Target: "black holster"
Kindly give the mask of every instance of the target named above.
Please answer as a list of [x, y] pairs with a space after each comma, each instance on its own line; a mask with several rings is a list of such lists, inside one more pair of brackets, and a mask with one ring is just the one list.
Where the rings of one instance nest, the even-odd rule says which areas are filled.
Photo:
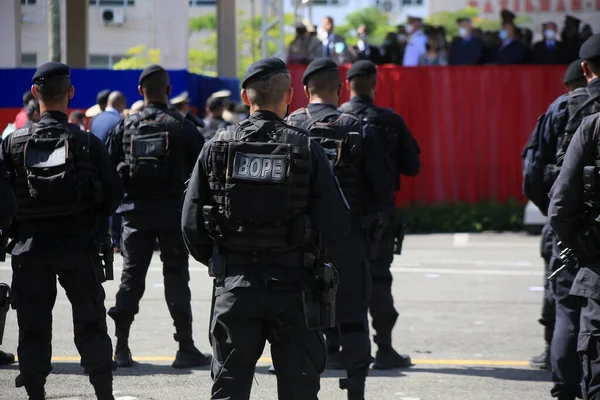
[[103, 272], [105, 281], [114, 280], [114, 248], [112, 238], [109, 234], [105, 234], [102, 238], [95, 243], [98, 252], [101, 258]]
[[368, 240], [368, 244], [367, 255], [369, 260], [375, 260], [377, 259], [383, 236], [384, 231], [389, 223], [389, 216], [383, 213], [378, 213], [369, 217], [366, 225]]
[[396, 230], [394, 248], [394, 254], [401, 255], [402, 251], [403, 243], [405, 236], [407, 228], [407, 219], [404, 215], [398, 218]]
[[336, 326], [336, 316], [335, 311], [336, 297], [339, 285], [339, 278], [337, 270], [329, 263], [319, 263], [316, 267], [315, 272], [317, 284], [316, 289], [303, 292], [303, 304], [306, 326], [308, 330], [316, 330], [332, 328]]
[[5, 234], [0, 231], [0, 262], [5, 262], [6, 260], [6, 254], [8, 242], [8, 235]]
[[6, 318], [10, 305], [10, 287], [4, 283], [0, 283], [0, 345], [2, 344], [5, 326]]

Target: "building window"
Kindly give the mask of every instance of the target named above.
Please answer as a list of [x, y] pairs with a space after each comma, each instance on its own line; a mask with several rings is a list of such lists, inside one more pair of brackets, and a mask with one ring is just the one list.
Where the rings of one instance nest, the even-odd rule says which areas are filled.
[[127, 56], [121, 55], [90, 55], [89, 60], [89, 68], [94, 69], [110, 69], [118, 62]]
[[36, 0], [21, 0], [21, 5], [32, 6], [36, 4]]
[[33, 68], [37, 67], [37, 54], [35, 53], [22, 53], [21, 56], [21, 67], [26, 68]]
[[190, 0], [189, 3], [190, 6], [205, 6], [209, 5], [211, 6], [216, 4], [216, 0]]
[[135, 6], [135, 0], [89, 0], [90, 7], [91, 6]]
[[421, 6], [424, 4], [424, 0], [402, 0], [402, 5], [407, 6]]

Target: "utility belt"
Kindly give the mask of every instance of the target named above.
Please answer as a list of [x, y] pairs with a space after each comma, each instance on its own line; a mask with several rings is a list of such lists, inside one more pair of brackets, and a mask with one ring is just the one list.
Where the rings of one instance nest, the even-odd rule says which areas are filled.
[[302, 296], [302, 301], [306, 327], [310, 330], [320, 330], [334, 327], [336, 322], [335, 311], [336, 296], [339, 284], [339, 275], [331, 263], [320, 263], [315, 255], [303, 249], [284, 253], [268, 252], [234, 253], [221, 254], [221, 245], [214, 243], [213, 252], [209, 265], [209, 276], [221, 279], [227, 276], [228, 265], [235, 266], [254, 266], [258, 267], [273, 266], [278, 266], [296, 268], [303, 268], [313, 273], [314, 283], [311, 288], [303, 291]]
[[221, 251], [216, 244], [211, 260], [211, 265], [209, 265], [209, 275], [215, 277], [225, 277], [227, 274], [227, 266], [238, 266], [243, 267], [247, 266], [251, 267], [254, 266], [258, 267], [273, 266], [295, 268], [304, 268], [308, 269], [313, 268], [316, 262], [315, 255], [302, 249], [295, 250], [290, 252], [264, 252], [266, 251], [255, 252], [235, 253], [225, 250]]

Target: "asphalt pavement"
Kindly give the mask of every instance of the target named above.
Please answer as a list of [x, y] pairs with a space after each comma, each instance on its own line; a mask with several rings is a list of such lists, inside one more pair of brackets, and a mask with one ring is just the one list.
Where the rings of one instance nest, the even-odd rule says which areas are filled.
[[[394, 333], [394, 345], [401, 352], [410, 354], [416, 364], [413, 368], [390, 371], [372, 371], [367, 382], [366, 399], [397, 400], [531, 400], [550, 399], [550, 373], [529, 369], [528, 360], [543, 349], [542, 327], [537, 321], [540, 314], [543, 282], [542, 261], [539, 255], [539, 237], [522, 234], [487, 234], [412, 235], [405, 239], [403, 256], [397, 256], [393, 264], [395, 305], [400, 314]], [[211, 378], [208, 369], [174, 370], [170, 365], [178, 348], [173, 339], [174, 329], [165, 303], [160, 260], [156, 252], [148, 275], [145, 295], [133, 326], [130, 340], [133, 357], [141, 363], [137, 368], [117, 370], [115, 378], [115, 396], [117, 400], [174, 400], [210, 398]], [[53, 352], [53, 369], [46, 386], [48, 399], [76, 400], [93, 399], [93, 391], [82, 371], [73, 339], [70, 306], [63, 292], [60, 288], [54, 311]], [[203, 265], [191, 262], [191, 282], [196, 345], [203, 351], [209, 351], [208, 330], [212, 282]], [[276, 399], [276, 377], [268, 373], [270, 362], [268, 343], [255, 373], [252, 399]], [[17, 365], [0, 368], [0, 400], [27, 400], [26, 391], [14, 388], [14, 380], [18, 373]], [[319, 398], [323, 400], [344, 400], [346, 393], [337, 388], [341, 372], [324, 372]], [[15, 352], [17, 344], [16, 314], [10, 311], [2, 350]], [[108, 308], [114, 304], [118, 281], [105, 283]], [[10, 261], [0, 265], [0, 282], [10, 282]], [[115, 259], [115, 277], [120, 277], [122, 261], [119, 255]], [[109, 333], [114, 334], [114, 325], [109, 318]]]

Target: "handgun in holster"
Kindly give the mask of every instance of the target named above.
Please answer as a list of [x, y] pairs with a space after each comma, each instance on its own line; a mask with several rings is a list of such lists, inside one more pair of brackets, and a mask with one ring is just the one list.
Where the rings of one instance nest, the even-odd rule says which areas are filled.
[[548, 280], [552, 281], [565, 270], [568, 269], [578, 270], [580, 267], [576, 253], [573, 249], [565, 247], [560, 240], [557, 244], [559, 251], [559, 257], [562, 263], [562, 266], [552, 273], [548, 278]]
[[367, 255], [369, 260], [376, 260], [380, 249], [384, 231], [386, 227], [386, 215], [382, 213], [377, 213], [370, 217], [367, 229], [368, 231], [368, 244]]
[[212, 255], [209, 264], [209, 276], [216, 278], [221, 278], [226, 276], [226, 259], [223, 253], [218, 233], [218, 227], [219, 211], [218, 207], [207, 205], [209, 206], [203, 206], [202, 212], [205, 228], [214, 241]]
[[97, 243], [97, 250], [101, 258], [104, 275], [106, 281], [114, 280], [114, 248], [112, 238], [110, 234], [105, 234]]
[[331, 263], [322, 263], [317, 266], [317, 278], [319, 279], [321, 289], [319, 293], [319, 297], [321, 306], [321, 329], [333, 328], [336, 324], [336, 317], [335, 310], [336, 300], [339, 284], [339, 276], [337, 271]]
[[11, 304], [10, 297], [10, 287], [6, 284], [0, 282], [0, 345], [2, 344], [5, 327], [6, 317]]
[[394, 254], [401, 255], [402, 251], [403, 243], [405, 237], [407, 226], [407, 219], [405, 216], [401, 216], [399, 219], [396, 232], [394, 246]]

